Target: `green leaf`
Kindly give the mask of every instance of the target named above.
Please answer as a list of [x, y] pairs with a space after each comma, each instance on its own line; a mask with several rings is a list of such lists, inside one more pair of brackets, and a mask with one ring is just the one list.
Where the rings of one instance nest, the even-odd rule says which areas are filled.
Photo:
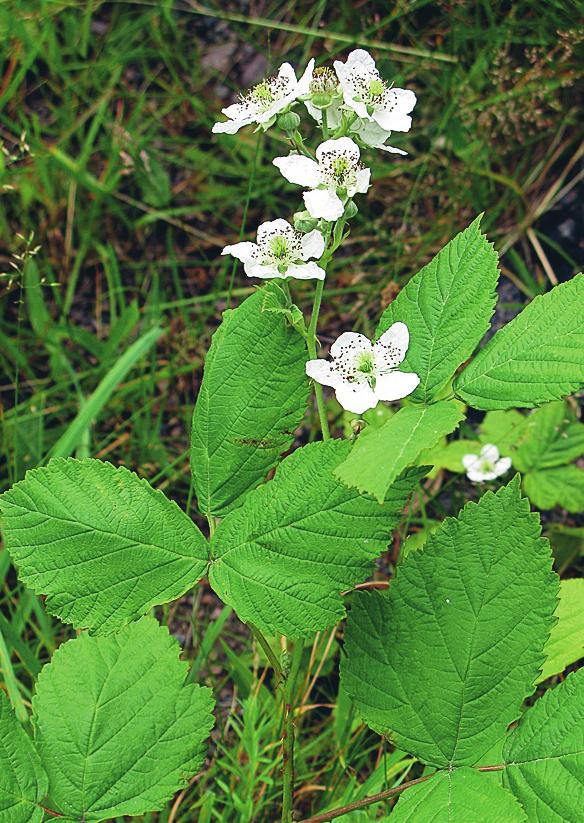
[[470, 440], [462, 439], [448, 442], [434, 447], [423, 452], [420, 456], [418, 461], [420, 464], [431, 465], [439, 469], [445, 469], [452, 472], [461, 473], [465, 471], [462, 461], [463, 456], [470, 454], [479, 454], [481, 447], [481, 443], [477, 440]]
[[482, 774], [465, 766], [449, 772], [440, 772], [426, 781], [406, 790], [400, 798], [391, 816], [381, 819], [389, 823], [527, 823], [527, 819], [521, 806], [509, 791], [502, 787], [495, 776], [488, 773]]
[[559, 467], [530, 472], [524, 476], [523, 484], [525, 492], [536, 507], [543, 509], [551, 509], [556, 506], [560, 506], [573, 513], [580, 513], [584, 508], [584, 471], [573, 465]]
[[315, 442], [297, 450], [282, 462], [273, 480], [248, 495], [242, 506], [221, 521], [212, 541], [212, 562], [209, 577], [210, 583], [221, 599], [234, 607], [241, 620], [254, 624], [267, 633], [279, 632], [291, 636], [304, 636], [332, 625], [345, 615], [341, 592], [366, 579], [372, 571], [373, 560], [386, 548], [409, 494], [423, 475], [420, 469], [412, 470], [390, 487], [384, 506], [345, 487], [333, 476], [333, 471], [346, 456], [350, 447], [348, 441], [330, 440]]
[[345, 639], [347, 658], [340, 663], [344, 684], [366, 723], [381, 734], [392, 735], [400, 748], [435, 766], [472, 765], [503, 735], [508, 725], [518, 717], [523, 699], [531, 694], [544, 658], [542, 651], [552, 625], [558, 587], [558, 577], [551, 572], [551, 556], [548, 541], [540, 537], [539, 517], [529, 511], [528, 501], [520, 496], [518, 476], [495, 494], [487, 492], [477, 504], [468, 502], [456, 519], [449, 518], [429, 537], [423, 549], [411, 552], [399, 567], [388, 591], [359, 594], [348, 618]]
[[504, 773], [504, 781], [525, 808], [530, 823], [580, 823], [584, 806], [584, 668], [566, 677], [565, 681], [555, 688], [547, 691], [535, 704], [526, 711], [519, 724], [509, 737], [504, 752], [507, 765]]
[[40, 823], [43, 819], [43, 812], [39, 805], [48, 791], [48, 781], [40, 762], [37, 752], [32, 742], [18, 721], [4, 692], [0, 689], [0, 823]]
[[359, 437], [347, 458], [334, 473], [346, 485], [372, 495], [381, 502], [393, 481], [409, 466], [415, 464], [421, 452], [434, 446], [440, 438], [453, 431], [465, 416], [458, 402], [442, 401], [426, 407], [416, 406], [403, 407], [382, 426], [365, 437]]
[[482, 444], [495, 444], [503, 456], [512, 455], [523, 439], [527, 419], [523, 414], [513, 409], [504, 411], [498, 410], [488, 412], [480, 425], [479, 432], [479, 438]]
[[213, 724], [213, 698], [210, 690], [195, 684], [184, 685], [189, 666], [179, 660], [180, 649], [175, 639], [152, 618], [146, 617], [109, 636], [91, 636], [85, 633], [61, 646], [41, 672], [33, 702], [37, 746], [49, 778], [49, 800], [51, 808], [79, 820], [98, 821], [124, 815], [137, 815], [162, 808], [204, 763], [206, 739]]
[[515, 466], [522, 472], [564, 465], [581, 456], [584, 452], [584, 425], [578, 422], [566, 403], [560, 401], [547, 404], [536, 410], [525, 419], [524, 433], [514, 459]]
[[[223, 322], [215, 334], [206, 360], [203, 380], [193, 415], [191, 447], [191, 466], [195, 489], [201, 510], [208, 515], [224, 515], [239, 505], [248, 491], [262, 482], [294, 440], [294, 432], [305, 414], [309, 389], [305, 369], [307, 355], [304, 338], [290, 324], [284, 314], [274, 311], [275, 303], [286, 309], [284, 294], [276, 284], [270, 284], [252, 295], [235, 310], [225, 312]], [[268, 310], [262, 308], [268, 298]]]
[[415, 371], [420, 377], [420, 384], [412, 395], [413, 400], [425, 402], [435, 399], [457, 369], [471, 354], [488, 329], [496, 300], [495, 289], [498, 277], [498, 255], [479, 229], [480, 217], [448, 243], [429, 264], [410, 280], [382, 315], [377, 331], [378, 337], [397, 320], [407, 324], [410, 334], [410, 347], [401, 368], [405, 371]]
[[584, 657], [584, 579], [569, 579], [560, 582], [560, 598], [556, 613], [557, 621], [553, 628], [545, 649], [547, 657], [538, 681], [542, 681], [553, 675], [561, 673], [568, 666]]
[[208, 561], [208, 544], [199, 530], [177, 505], [127, 469], [93, 459], [82, 460], [55, 458], [46, 466], [31, 471], [0, 498], [5, 542], [23, 582], [39, 594], [47, 594], [47, 610], [79, 628], [86, 627], [107, 632], [139, 617], [154, 606], [178, 598], [204, 574]]
[[581, 388], [584, 384], [584, 326], [582, 322], [582, 306], [584, 302], [584, 274], [579, 274], [569, 281], [553, 288], [550, 292], [534, 299], [516, 318], [499, 330], [457, 378], [453, 386], [457, 395], [474, 408], [487, 410], [514, 407], [532, 407], [561, 398]]

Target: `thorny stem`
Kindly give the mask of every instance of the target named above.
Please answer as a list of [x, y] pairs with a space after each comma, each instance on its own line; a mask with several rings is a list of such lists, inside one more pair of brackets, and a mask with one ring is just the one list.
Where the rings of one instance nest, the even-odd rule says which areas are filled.
[[294, 782], [295, 778], [294, 773], [295, 718], [294, 700], [297, 680], [303, 653], [303, 639], [298, 639], [295, 644], [290, 669], [285, 681], [283, 691], [284, 707], [284, 723], [282, 744], [283, 748], [283, 774], [282, 823], [292, 823], [293, 817]]
[[[432, 779], [438, 772], [412, 780], [370, 796], [364, 798], [333, 810], [302, 820], [301, 823], [326, 823], [351, 812], [382, 801], [390, 797], [398, 794], [413, 786]], [[477, 771], [485, 772], [500, 771], [504, 770], [504, 765], [494, 765], [490, 766], [479, 767]]]

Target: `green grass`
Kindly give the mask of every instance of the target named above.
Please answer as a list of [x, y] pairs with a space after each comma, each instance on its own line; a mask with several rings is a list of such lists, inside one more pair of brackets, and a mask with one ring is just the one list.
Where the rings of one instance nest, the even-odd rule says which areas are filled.
[[[371, 48], [384, 74], [419, 94], [412, 132], [395, 140], [411, 154], [398, 160], [370, 153], [375, 187], [360, 202], [351, 237], [328, 277], [320, 328], [324, 343], [346, 328], [372, 333], [382, 306], [453, 235], [484, 210], [484, 227], [502, 252], [506, 301], [516, 304], [576, 271], [575, 251], [557, 239], [546, 220], [582, 177], [581, 127], [572, 86], [577, 78], [576, 2], [438, 2], [403, 0], [394, 4], [331, 2], [262, 4], [262, 18], [253, 18], [244, 2], [59, 2], [55, 0], [12, 0], [1, 3], [0, 135], [9, 154], [0, 173], [1, 280], [0, 345], [2, 436], [0, 446], [2, 489], [53, 454], [93, 455], [136, 468], [196, 516], [188, 466], [189, 424], [204, 357], [222, 310], [248, 294], [253, 285], [219, 251], [262, 220], [290, 213], [291, 190], [270, 163], [274, 155], [288, 150], [284, 142], [246, 130], [233, 138], [210, 134], [216, 115], [247, 78], [248, 86], [286, 60], [302, 65], [312, 55], [321, 63], [358, 45]], [[163, 612], [202, 677], [215, 685], [220, 707], [210, 766], [164, 813], [143, 818], [164, 823], [246, 820], [273, 821], [278, 804], [279, 774], [273, 758], [280, 732], [261, 658], [238, 621], [203, 588]], [[327, 633], [306, 652], [309, 674], [303, 684], [298, 773], [298, 804], [307, 814], [402, 781], [415, 765], [362, 728], [342, 697], [336, 705], [338, 638]], [[19, 585], [5, 553], [0, 553], [0, 667], [4, 683], [21, 717], [26, 715], [38, 670], [69, 631], [46, 615], [40, 599]], [[410, 514], [410, 531], [455, 510], [469, 492], [456, 477], [431, 489]], [[312, 288], [304, 283], [294, 291], [299, 304], [308, 307]], [[377, 807], [346, 820], [375, 819]], [[18, 262], [28, 244], [39, 252]], [[302, 436], [315, 436], [315, 417]], [[572, 548], [565, 570], [581, 550]]]

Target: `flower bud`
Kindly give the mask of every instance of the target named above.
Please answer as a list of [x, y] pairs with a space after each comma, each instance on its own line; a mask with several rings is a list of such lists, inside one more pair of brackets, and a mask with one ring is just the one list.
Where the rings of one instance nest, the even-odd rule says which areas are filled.
[[308, 211], [294, 213], [293, 220], [294, 228], [298, 231], [305, 233], [313, 230], [318, 226], [319, 220], [310, 216]]
[[297, 113], [290, 111], [279, 116], [277, 121], [279, 128], [288, 133], [296, 130], [300, 124], [301, 120]]
[[350, 219], [356, 216], [358, 212], [358, 208], [352, 199], [349, 199], [345, 207], [344, 215], [346, 219]]
[[320, 92], [321, 93], [316, 93], [311, 96], [311, 102], [315, 108], [323, 110], [327, 108], [331, 105], [332, 99], [331, 95], [326, 93]]

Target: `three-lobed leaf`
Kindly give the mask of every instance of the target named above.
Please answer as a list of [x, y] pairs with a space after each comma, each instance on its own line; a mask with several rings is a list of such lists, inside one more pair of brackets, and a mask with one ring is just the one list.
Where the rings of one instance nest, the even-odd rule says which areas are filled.
[[45, 467], [32, 470], [0, 498], [5, 543], [24, 583], [37, 593], [47, 595], [46, 605], [49, 611], [78, 628], [88, 627], [101, 631], [109, 631], [141, 616], [154, 606], [177, 598], [194, 585], [205, 572], [208, 562], [208, 544], [199, 529], [173, 502], [127, 469], [94, 459], [55, 458]]
[[540, 537], [539, 517], [529, 511], [528, 501], [520, 496], [518, 477], [495, 493], [487, 492], [478, 503], [467, 503], [456, 519], [449, 518], [431, 535], [422, 549], [410, 553], [397, 570], [397, 576], [386, 592], [359, 593], [348, 617], [346, 632], [346, 656], [341, 665], [341, 676], [363, 719], [379, 733], [393, 735], [399, 747], [436, 766], [473, 765], [503, 735], [508, 725], [518, 717], [523, 700], [532, 692], [544, 658], [543, 649], [553, 623], [558, 582], [551, 570], [551, 556], [548, 541]]
[[279, 632], [292, 636], [304, 636], [327, 627], [342, 618], [345, 612], [341, 593], [366, 579], [371, 572], [374, 559], [385, 549], [409, 495], [423, 475], [423, 470], [412, 469], [390, 487], [383, 505], [343, 485], [332, 473], [350, 452], [348, 441], [330, 440], [311, 443], [297, 450], [282, 462], [272, 480], [248, 495], [241, 507], [227, 516], [217, 528], [211, 544], [212, 560], [209, 576], [210, 583], [222, 600], [233, 606], [242, 620], [254, 624], [267, 633]]
[[391, 815], [381, 820], [388, 823], [528, 823], [523, 809], [511, 793], [500, 785], [495, 775], [482, 774], [468, 767], [462, 767], [449, 771], [441, 772], [421, 783], [408, 789], [403, 793]]
[[240, 504], [247, 492], [262, 482], [294, 440], [294, 433], [306, 411], [309, 387], [305, 372], [306, 350], [304, 339], [287, 319], [284, 292], [275, 284], [270, 284], [247, 298], [237, 309], [225, 312], [221, 326], [215, 333], [206, 359], [203, 379], [193, 415], [191, 442], [191, 467], [194, 485], [201, 511], [208, 515], [224, 515]]
[[525, 475], [523, 483], [525, 491], [536, 506], [542, 509], [551, 509], [557, 506], [561, 506], [570, 512], [579, 513], [584, 510], [584, 470], [579, 468], [575, 465], [569, 465], [529, 472]]
[[461, 364], [466, 361], [488, 329], [496, 300], [496, 287], [498, 276], [498, 254], [480, 231], [480, 217], [445, 246], [434, 259], [409, 281], [382, 315], [377, 331], [378, 337], [397, 320], [407, 324], [410, 334], [410, 345], [402, 368], [406, 371], [415, 371], [420, 377], [420, 383], [411, 398], [424, 403], [436, 398]]
[[17, 719], [4, 692], [0, 689], [0, 823], [40, 823], [43, 819], [43, 811], [39, 804], [47, 793], [48, 781], [33, 743], [24, 730]]
[[213, 698], [210, 690], [195, 684], [184, 685], [188, 666], [179, 660], [179, 646], [175, 639], [152, 618], [146, 617], [106, 637], [84, 634], [63, 644], [40, 674], [33, 703], [37, 747], [49, 780], [48, 801], [52, 809], [77, 820], [98, 821], [125, 815], [138, 815], [161, 808], [203, 765], [206, 740], [213, 724]]
[[584, 325], [582, 321], [582, 307], [584, 303], [584, 274], [579, 274], [570, 280], [555, 287], [547, 294], [537, 297], [513, 320], [497, 332], [455, 380], [454, 389], [458, 396], [474, 408], [487, 410], [537, 406], [547, 402], [560, 399], [584, 386]]
[[415, 464], [423, 451], [432, 447], [443, 437], [454, 430], [463, 418], [464, 414], [460, 404], [455, 401], [442, 401], [426, 406], [411, 406], [402, 408], [378, 429], [359, 437], [346, 459], [335, 471], [336, 476], [349, 487], [354, 487], [365, 493], [373, 495], [381, 502], [392, 483], [408, 466]]
[[580, 823], [584, 806], [584, 668], [566, 677], [565, 681], [553, 689], [548, 690], [533, 706], [527, 709], [520, 722], [507, 739], [504, 751], [506, 766], [503, 775], [504, 782], [523, 805], [530, 823]]

